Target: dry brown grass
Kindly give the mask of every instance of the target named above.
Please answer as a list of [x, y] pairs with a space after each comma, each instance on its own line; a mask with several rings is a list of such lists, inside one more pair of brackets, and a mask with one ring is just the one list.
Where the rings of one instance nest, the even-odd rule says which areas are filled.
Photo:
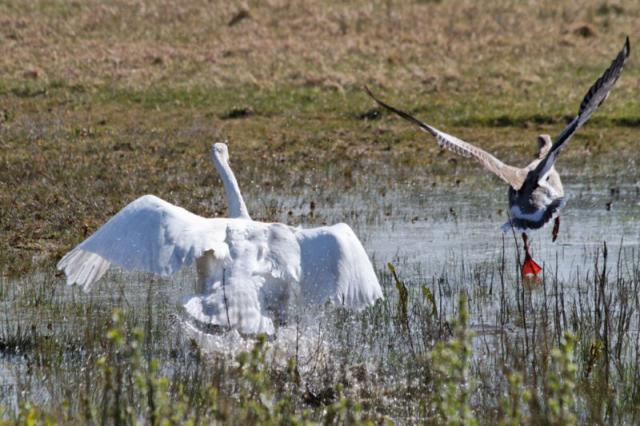
[[[478, 2], [469, 0], [449, 1], [374, 1], [336, 2], [275, 0], [245, 3], [198, 0], [158, 1], [40, 1], [0, 4], [0, 21], [2, 25], [3, 53], [0, 64], [2, 73], [15, 81], [34, 77], [65, 81], [72, 85], [114, 84], [120, 87], [142, 89], [161, 84], [173, 87], [237, 87], [274, 88], [293, 85], [309, 85], [339, 89], [369, 83], [400, 89], [430, 90], [436, 88], [466, 92], [499, 92], [512, 86], [543, 87], [550, 81], [557, 81], [559, 72], [566, 78], [573, 77], [576, 69], [600, 70], [628, 34], [635, 40], [640, 33], [640, 7], [629, 2], [581, 1], [516, 1]], [[234, 17], [243, 9], [248, 17], [229, 27]], [[637, 83], [629, 79], [620, 83], [623, 88], [637, 87]], [[563, 87], [549, 87], [550, 94]], [[565, 93], [573, 93], [573, 81]]]

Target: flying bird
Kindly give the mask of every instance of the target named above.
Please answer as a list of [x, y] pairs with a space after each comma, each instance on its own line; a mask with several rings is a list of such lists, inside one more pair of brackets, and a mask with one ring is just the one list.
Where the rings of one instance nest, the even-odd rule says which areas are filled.
[[197, 294], [183, 299], [184, 310], [192, 319], [214, 330], [234, 328], [244, 334], [274, 334], [276, 324], [285, 322], [288, 303], [321, 303], [328, 300], [356, 310], [371, 305], [383, 295], [371, 263], [359, 240], [348, 225], [342, 224], [305, 230], [278, 223], [268, 223], [251, 220], [234, 175], [228, 163], [228, 150], [225, 144], [215, 144], [212, 149], [212, 159], [223, 181], [232, 218], [204, 218], [152, 195], [142, 196], [126, 206], [93, 234], [65, 255], [56, 266], [65, 272], [68, 285], [79, 284], [88, 292], [113, 264], [127, 271], [141, 271], [167, 276], [195, 263], [197, 272]]
[[578, 113], [552, 142], [550, 135], [542, 134], [537, 137], [538, 154], [536, 159], [523, 168], [507, 165], [488, 152], [437, 129], [405, 112], [387, 104], [376, 97], [365, 87], [367, 94], [380, 105], [412, 123], [435, 138], [439, 146], [465, 157], [473, 158], [489, 171], [495, 174], [509, 185], [508, 196], [510, 219], [503, 225], [502, 230], [514, 229], [522, 233], [525, 252], [525, 258], [522, 268], [522, 276], [537, 276], [542, 268], [532, 259], [529, 247], [527, 233], [541, 228], [552, 220], [555, 220], [551, 240], [555, 241], [559, 232], [560, 220], [559, 213], [566, 203], [564, 191], [560, 177], [555, 168], [556, 159], [566, 143], [577, 130], [585, 123], [596, 109], [604, 102], [620, 75], [630, 53], [630, 44], [627, 36], [623, 47], [609, 66], [590, 88], [581, 102]]

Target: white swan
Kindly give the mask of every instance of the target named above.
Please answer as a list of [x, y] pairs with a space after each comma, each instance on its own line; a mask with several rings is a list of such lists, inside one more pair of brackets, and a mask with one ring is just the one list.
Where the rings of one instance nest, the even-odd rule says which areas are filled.
[[471, 157], [478, 161], [484, 168], [500, 177], [509, 185], [509, 195], [510, 220], [503, 226], [503, 230], [514, 228], [522, 232], [525, 251], [525, 259], [522, 270], [522, 276], [537, 275], [542, 268], [531, 258], [526, 231], [537, 230], [555, 218], [555, 225], [551, 235], [554, 242], [559, 231], [559, 212], [566, 202], [560, 177], [554, 166], [558, 155], [572, 135], [587, 121], [592, 114], [606, 99], [621, 73], [630, 52], [628, 36], [623, 47], [603, 74], [591, 87], [581, 102], [578, 113], [575, 117], [563, 130], [553, 143], [548, 135], [540, 135], [537, 140], [539, 151], [537, 158], [524, 168], [513, 167], [504, 163], [489, 153], [419, 120], [407, 113], [389, 105], [378, 99], [365, 87], [366, 91], [378, 104], [420, 127], [420, 129], [432, 135], [440, 146], [465, 157]]
[[249, 214], [236, 179], [234, 174], [229, 164], [229, 157], [227, 145], [224, 143], [217, 143], [212, 146], [211, 157], [219, 176], [222, 180], [228, 205], [229, 215], [232, 218], [241, 218], [250, 220], [251, 218]]
[[321, 303], [326, 299], [357, 309], [373, 304], [382, 294], [375, 272], [360, 242], [348, 226], [344, 224], [308, 230], [296, 229], [283, 224], [258, 222], [251, 220], [228, 162], [228, 153], [225, 144], [216, 144], [212, 151], [213, 160], [224, 182], [232, 218], [203, 218], [152, 195], [145, 195], [130, 203], [93, 234], [63, 257], [56, 267], [66, 273], [68, 285], [79, 284], [87, 291], [103, 276], [112, 263], [128, 271], [143, 271], [167, 276], [196, 261], [199, 293], [184, 300], [185, 311], [198, 322], [217, 328], [234, 328], [245, 334], [275, 333], [274, 320], [283, 321], [290, 295], [299, 295], [301, 303]]
[[[359, 309], [374, 303], [377, 299], [382, 297], [382, 292], [371, 263], [361, 243], [351, 228], [343, 222], [335, 225], [306, 229], [298, 227], [293, 229], [301, 251], [301, 298], [306, 303], [320, 303], [328, 299], [335, 303]], [[212, 146], [212, 158], [220, 177], [223, 181], [231, 217], [250, 218], [235, 176], [228, 162], [229, 157], [227, 144], [217, 143]]]

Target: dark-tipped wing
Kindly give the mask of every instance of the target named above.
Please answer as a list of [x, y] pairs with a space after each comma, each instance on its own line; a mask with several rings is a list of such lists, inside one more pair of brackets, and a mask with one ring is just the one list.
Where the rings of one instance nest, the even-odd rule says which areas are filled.
[[569, 140], [575, 131], [583, 125], [597, 108], [605, 101], [614, 85], [617, 81], [623, 69], [625, 63], [630, 53], [630, 47], [628, 36], [623, 47], [609, 67], [597, 81], [590, 88], [581, 103], [578, 114], [560, 134], [556, 139], [547, 155], [537, 166], [527, 179], [534, 179], [537, 181], [544, 179], [553, 165], [565, 142]]
[[389, 105], [380, 100], [371, 93], [369, 89], [365, 87], [366, 93], [381, 106], [393, 112], [406, 120], [415, 124], [424, 131], [434, 136], [439, 146], [462, 156], [475, 158], [485, 169], [495, 174], [506, 182], [516, 190], [520, 189], [526, 176], [526, 171], [506, 164], [487, 152], [455, 137], [439, 130], [419, 120], [407, 113]]

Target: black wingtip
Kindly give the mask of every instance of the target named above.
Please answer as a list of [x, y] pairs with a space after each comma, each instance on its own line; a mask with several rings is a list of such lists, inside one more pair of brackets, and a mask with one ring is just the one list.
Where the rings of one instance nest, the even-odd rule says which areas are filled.
[[367, 85], [364, 85], [363, 88], [368, 95], [370, 97], [378, 104], [383, 107], [387, 109], [397, 113], [394, 108], [384, 102], [375, 96], [370, 90]]
[[374, 96], [366, 84], [365, 86], [364, 84], [363, 88], [367, 95], [377, 102], [379, 102], [379, 100]]
[[629, 57], [630, 53], [630, 41], [628, 36], [626, 36], [626, 39], [624, 48], [626, 52], [624, 53], [626, 53], [625, 57]]
[[369, 89], [366, 85], [363, 87], [366, 92], [377, 104], [386, 109], [396, 114], [402, 118], [408, 121], [413, 123], [418, 126], [423, 130], [429, 133], [434, 136], [438, 136], [435, 130], [425, 123], [424, 123], [411, 115], [388, 104], [377, 98]]

